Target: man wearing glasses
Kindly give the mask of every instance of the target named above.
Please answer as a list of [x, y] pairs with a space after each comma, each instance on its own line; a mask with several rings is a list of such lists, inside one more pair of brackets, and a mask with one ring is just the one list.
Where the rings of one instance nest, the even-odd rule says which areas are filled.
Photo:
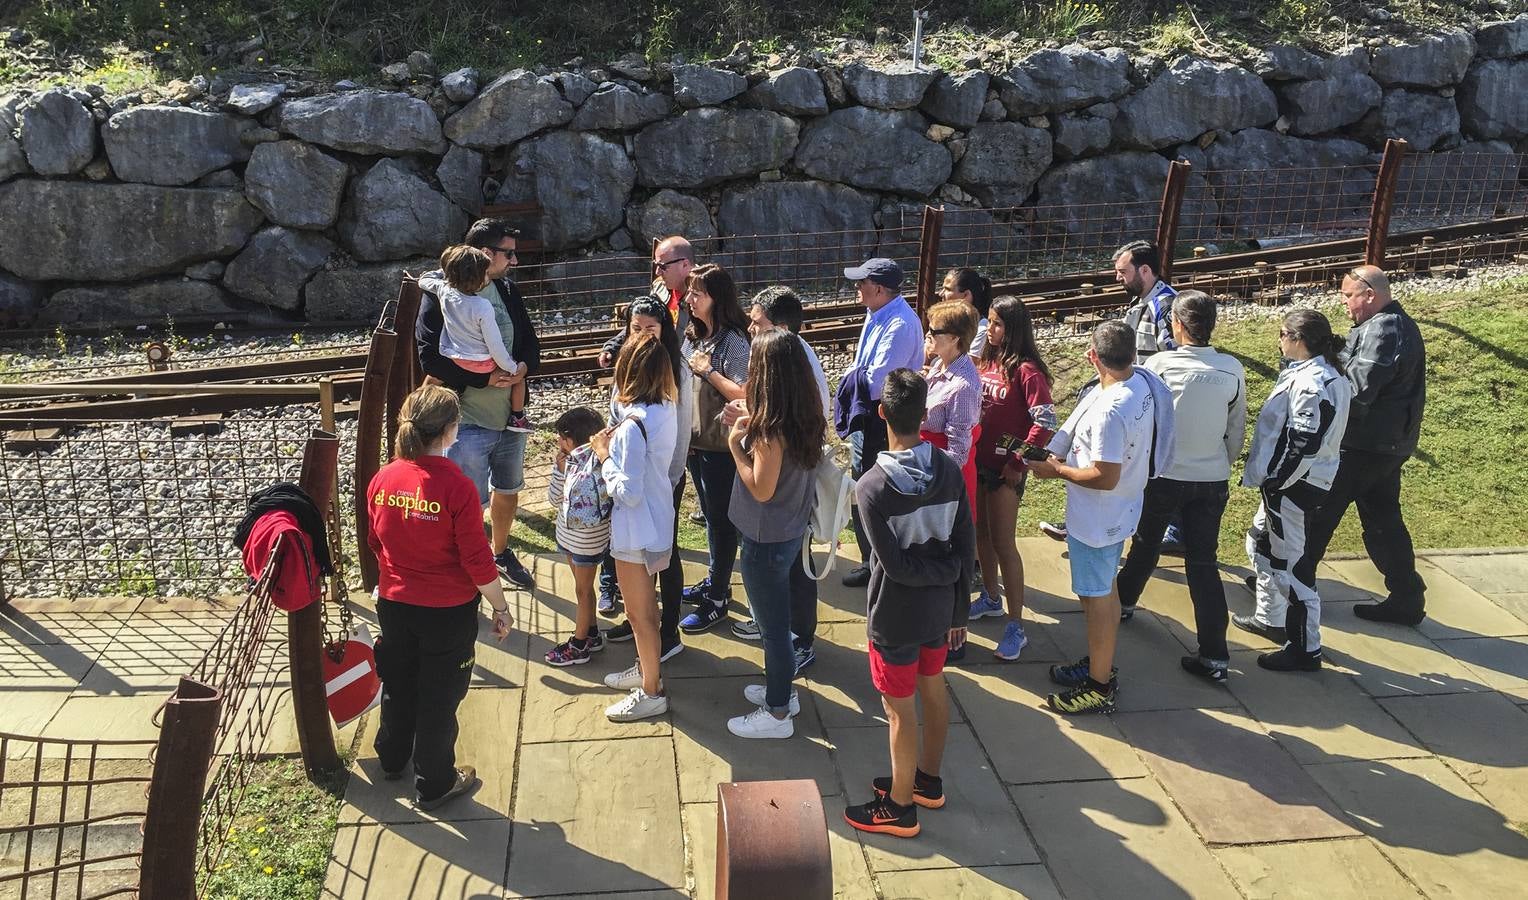
[[415, 330], [417, 353], [423, 371], [461, 394], [461, 417], [457, 441], [446, 453], [477, 486], [480, 501], [491, 510], [491, 544], [501, 576], [524, 590], [534, 587], [534, 579], [508, 547], [509, 534], [518, 508], [518, 496], [524, 485], [524, 458], [528, 434], [507, 430], [511, 409], [509, 387], [539, 369], [539, 343], [521, 295], [508, 273], [518, 264], [517, 245], [518, 231], [501, 219], [483, 218], [471, 225], [462, 241], [490, 254], [489, 283], [480, 294], [494, 306], [496, 322], [515, 360], [521, 361], [520, 372], [470, 373], [439, 353], [443, 320], [438, 298], [424, 291]]
[[1306, 565], [1310, 580], [1349, 504], [1357, 503], [1365, 548], [1386, 582], [1387, 597], [1380, 603], [1355, 605], [1354, 614], [1368, 620], [1417, 626], [1424, 617], [1425, 584], [1417, 572], [1412, 540], [1402, 515], [1400, 496], [1402, 466], [1417, 447], [1425, 400], [1425, 349], [1418, 326], [1392, 297], [1387, 276], [1378, 267], [1365, 265], [1352, 269], [1341, 282], [1341, 294], [1353, 325], [1348, 335], [1345, 356], [1347, 376], [1354, 390], [1338, 468], [1330, 491], [1308, 526]]
[[[690, 242], [681, 236], [674, 235], [655, 242], [652, 267], [654, 278], [650, 293], [666, 302], [670, 315], [675, 320], [678, 331], [682, 337], [688, 322], [688, 313], [682, 301], [687, 277], [695, 267], [695, 254]], [[604, 344], [599, 359], [601, 367], [611, 366], [629, 334], [628, 329], [622, 328]]]

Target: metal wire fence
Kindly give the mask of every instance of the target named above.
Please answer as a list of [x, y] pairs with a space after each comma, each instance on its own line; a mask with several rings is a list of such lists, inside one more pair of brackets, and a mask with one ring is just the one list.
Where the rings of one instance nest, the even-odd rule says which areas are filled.
[[1378, 169], [1378, 164], [1367, 165], [1229, 170], [1210, 170], [1190, 178], [1180, 214], [1179, 244], [1209, 245], [1212, 253], [1322, 242], [1362, 234], [1367, 229]]
[[1405, 159], [1397, 184], [1391, 222], [1393, 231], [1404, 231], [1515, 216], [1528, 215], [1528, 153], [1420, 153]]
[[1128, 240], [1155, 235], [1160, 204], [1157, 200], [987, 209], [973, 208], [946, 208], [941, 232], [938, 257], [941, 268], [965, 266], [979, 269], [996, 282], [1092, 271], [1108, 267], [1111, 253]]

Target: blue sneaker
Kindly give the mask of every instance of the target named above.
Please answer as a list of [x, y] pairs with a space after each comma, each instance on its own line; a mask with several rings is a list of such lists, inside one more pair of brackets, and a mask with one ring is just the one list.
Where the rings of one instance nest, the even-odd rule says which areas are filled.
[[1010, 661], [1018, 659], [1022, 650], [1029, 642], [1021, 624], [1016, 621], [1008, 621], [1002, 638], [999, 642], [994, 654], [996, 658]]
[[599, 592], [597, 602], [597, 611], [599, 615], [607, 617], [614, 617], [618, 612], [621, 603], [619, 591], [609, 591], [602, 588]]
[[971, 603], [969, 611], [969, 619], [974, 620], [990, 616], [1001, 616], [1005, 614], [1002, 602], [991, 597], [984, 588], [975, 600]]
[[[1090, 656], [1084, 656], [1073, 664], [1052, 665], [1049, 670], [1050, 679], [1055, 683], [1064, 687], [1074, 688], [1085, 684], [1090, 674]], [[1111, 680], [1117, 676], [1118, 669], [1115, 665], [1111, 670]]]
[[709, 597], [711, 581], [708, 575], [696, 584], [682, 589], [682, 600], [687, 603], [694, 604], [700, 604]]
[[726, 606], [713, 604], [708, 601], [701, 604], [695, 612], [691, 613], [682, 619], [679, 626], [684, 633], [695, 634], [704, 632], [726, 619], [728, 615]]
[[795, 664], [794, 677], [799, 678], [806, 669], [815, 663], [816, 659], [815, 653], [813, 647], [798, 647], [793, 650]]

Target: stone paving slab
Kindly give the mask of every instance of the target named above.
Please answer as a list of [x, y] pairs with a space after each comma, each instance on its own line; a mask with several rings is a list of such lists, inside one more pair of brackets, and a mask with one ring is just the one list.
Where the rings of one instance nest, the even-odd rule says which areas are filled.
[[503, 819], [451, 823], [439, 822], [402, 825], [350, 825], [339, 828], [321, 897], [337, 900], [480, 900], [499, 897], [508, 854], [511, 823]]
[[[603, 712], [624, 695], [607, 687], [602, 680], [606, 673], [626, 669], [633, 645], [625, 644], [623, 650], [606, 650], [596, 654], [594, 661], [580, 666], [561, 668], [550, 666], [539, 660], [529, 674], [525, 691], [525, 717], [521, 740], [526, 745], [562, 741], [669, 735], [672, 728], [667, 716], [626, 723], [611, 722]], [[669, 685], [671, 706], [684, 703], [684, 687]]]
[[1487, 689], [1464, 663], [1450, 656], [1437, 645], [1413, 629], [1382, 623], [1371, 623], [1338, 613], [1323, 623], [1323, 644], [1327, 661], [1354, 675], [1360, 687], [1373, 697], [1469, 692]]
[[1520, 593], [1528, 586], [1528, 553], [1511, 553], [1463, 554], [1434, 553], [1423, 557], [1425, 561], [1452, 574], [1456, 578], [1475, 590], [1482, 593], [1494, 595]]
[[1219, 848], [1213, 852], [1248, 900], [1371, 900], [1375, 898], [1416, 898], [1420, 896], [1368, 838]]
[[1523, 884], [1528, 883], [1528, 840], [1442, 762], [1433, 758], [1408, 760], [1344, 762], [1307, 768], [1347, 814], [1426, 895], [1437, 897], [1520, 897]]
[[1117, 715], [1115, 719], [1128, 741], [1136, 748], [1199, 835], [1209, 844], [1246, 844], [1342, 837], [1359, 835], [1313, 781], [1301, 771], [1295, 760], [1245, 714], [1231, 710], [1181, 710]]
[[879, 879], [884, 900], [921, 900], [944, 897], [978, 900], [1019, 897], [1034, 900], [1060, 900], [1061, 896], [1044, 865], [1008, 865], [953, 869], [914, 870], [880, 874]]
[[[1199, 708], [1235, 705], [1235, 700], [1219, 685], [1185, 676], [1179, 663], [1184, 647], [1155, 615], [1137, 615], [1133, 620], [1121, 623], [1114, 665], [1119, 669], [1120, 689], [1117, 704], [1120, 711]], [[1081, 617], [1077, 617], [1073, 628], [1057, 630], [1056, 636], [1068, 658], [1075, 660], [1087, 653], [1085, 626]]]
[[1506, 592], [1504, 593], [1494, 593], [1490, 595], [1492, 600], [1522, 621], [1528, 622], [1528, 592]]
[[1478, 638], [1438, 641], [1440, 648], [1455, 658], [1463, 661], [1469, 670], [1485, 685], [1519, 700], [1528, 700], [1528, 637], [1507, 637], [1503, 638]]
[[[128, 697], [71, 696], [43, 730], [43, 736], [53, 738], [84, 739], [106, 735], [115, 740], [158, 740], [159, 728], [152, 720], [169, 695], [167, 691], [156, 694], [138, 694]], [[105, 744], [100, 751], [103, 756], [112, 757], [119, 755], [117, 748]], [[133, 756], [141, 755], [141, 751], [133, 749], [125, 752]]]
[[[873, 900], [877, 897], [876, 888], [856, 832], [842, 818], [842, 802], [830, 799], [823, 804], [827, 828], [836, 900]], [[716, 879], [715, 862], [717, 842], [717, 802], [688, 803], [683, 806], [684, 827], [687, 849], [687, 865], [690, 869], [693, 897], [699, 900], [711, 900], [715, 897]], [[882, 876], [882, 885], [886, 883], [886, 876]]]
[[1418, 737], [1496, 809], [1513, 821], [1528, 823], [1528, 714], [1502, 695], [1485, 693], [1395, 698], [1380, 701], [1382, 706]]
[[1023, 615], [1023, 626], [1029, 642], [1022, 650], [1019, 660], [1013, 661], [996, 658], [994, 652], [1008, 621], [1006, 617], [988, 617], [969, 623], [967, 658], [952, 665], [962, 668], [981, 666], [1007, 666], [1019, 662], [1061, 663], [1068, 660], [1054, 637], [1056, 629], [1073, 627], [1078, 613], [1046, 613], [1027, 608]]
[[70, 696], [67, 690], [26, 689], [8, 682], [5, 700], [0, 705], [0, 731], [24, 735], [37, 735], [42, 733]]
[[[664, 738], [642, 737], [611, 741], [585, 741], [527, 745], [521, 750], [521, 771], [535, 774], [521, 779], [516, 796], [513, 841], [506, 884], [508, 897], [602, 891], [638, 891], [685, 887], [683, 838], [672, 740]], [[610, 779], [595, 777], [608, 772]]]

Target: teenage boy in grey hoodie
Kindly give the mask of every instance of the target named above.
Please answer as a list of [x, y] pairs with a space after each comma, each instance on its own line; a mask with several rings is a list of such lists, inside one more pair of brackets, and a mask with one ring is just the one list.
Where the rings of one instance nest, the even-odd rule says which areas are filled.
[[[974, 525], [961, 469], [918, 437], [927, 398], [927, 382], [913, 369], [899, 368], [886, 375], [878, 413], [886, 421], [889, 449], [880, 453], [856, 484], [856, 500], [870, 549], [867, 620], [871, 677], [882, 698], [890, 726], [891, 776], [874, 779], [875, 799], [845, 810], [845, 821], [858, 830], [910, 837], [919, 834], [916, 807], [939, 808], [945, 804], [939, 773], [948, 729], [948, 701], [942, 673], [948, 648], [964, 644], [974, 566]], [[923, 730], [921, 753], [914, 694], [923, 697]]]

